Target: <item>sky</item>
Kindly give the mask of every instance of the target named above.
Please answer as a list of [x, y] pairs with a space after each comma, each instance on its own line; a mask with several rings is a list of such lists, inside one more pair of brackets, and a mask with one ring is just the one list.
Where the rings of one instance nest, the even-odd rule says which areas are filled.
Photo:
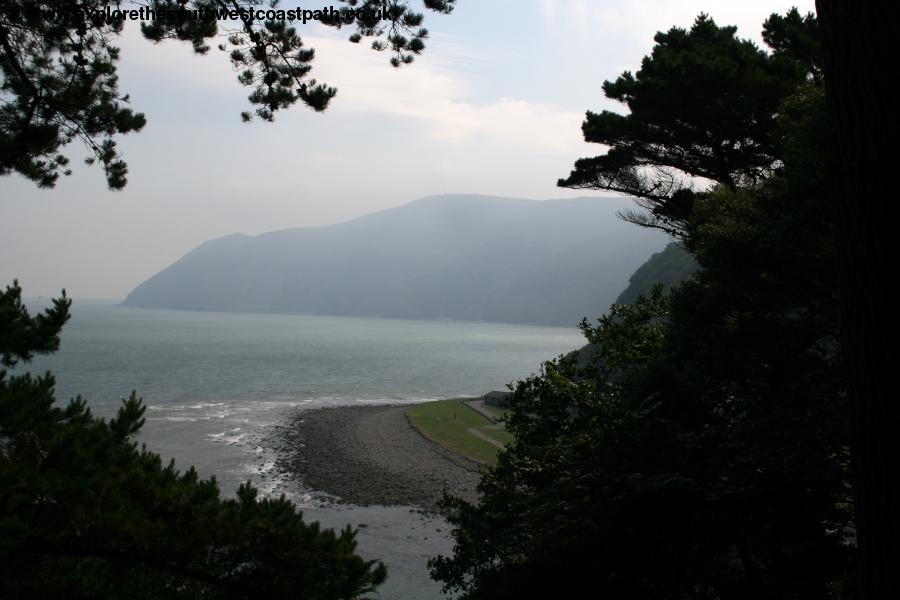
[[[238, 115], [250, 106], [226, 56], [215, 49], [197, 57], [188, 44], [174, 41], [153, 44], [143, 39], [132, 22], [121, 37], [120, 90], [130, 95], [132, 107], [146, 115], [149, 123], [141, 132], [118, 138], [130, 168], [125, 191], [108, 191], [101, 169], [80, 164], [84, 151], [75, 143], [66, 150], [76, 172], [46, 191], [17, 175], [0, 177], [0, 286], [18, 278], [27, 296], [48, 296], [64, 288], [75, 298], [122, 299], [134, 287], [204, 241], [238, 232], [250, 235], [284, 228], [328, 225], [439, 193], [476, 193], [540, 199], [590, 195], [556, 188], [557, 179], [568, 174], [576, 158], [602, 153], [603, 148], [583, 142], [580, 127], [586, 110], [623, 110], [603, 97], [601, 83], [627, 70], [637, 70], [657, 31], [689, 26], [704, 11], [720, 24], [738, 25], [738, 34], [761, 45], [760, 26], [767, 16], [797, 6], [803, 13], [814, 11], [814, 1], [750, 0], [459, 0], [452, 16], [426, 14], [427, 48], [414, 64], [394, 70], [388, 63], [389, 56], [346, 41], [348, 30], [336, 32], [313, 23], [298, 26], [305, 44], [316, 49], [312, 76], [338, 88], [338, 95], [324, 114], [299, 106], [277, 114], [275, 123], [242, 123]], [[324, 2], [287, 1], [283, 7], [320, 8]]]

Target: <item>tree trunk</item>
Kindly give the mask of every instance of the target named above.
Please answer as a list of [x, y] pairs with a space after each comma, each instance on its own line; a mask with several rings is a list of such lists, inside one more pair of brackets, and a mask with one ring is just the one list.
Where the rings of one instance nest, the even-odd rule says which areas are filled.
[[816, 0], [826, 53], [826, 86], [831, 122], [829, 157], [830, 193], [839, 228], [842, 262], [842, 342], [847, 371], [852, 420], [852, 449], [859, 559], [859, 597], [866, 599], [900, 598], [900, 454], [900, 392], [897, 388], [900, 294], [888, 290], [897, 283], [898, 251], [896, 179], [897, 112], [900, 108], [894, 60], [899, 36], [897, 2], [878, 3], [864, 1]]

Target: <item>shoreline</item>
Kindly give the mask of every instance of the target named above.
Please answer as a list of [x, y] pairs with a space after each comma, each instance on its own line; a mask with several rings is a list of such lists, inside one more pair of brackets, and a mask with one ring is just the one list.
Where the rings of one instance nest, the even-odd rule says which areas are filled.
[[278, 470], [318, 496], [322, 500], [359, 506], [413, 506], [428, 512], [436, 512], [444, 491], [472, 502], [477, 500], [476, 488], [483, 465], [427, 439], [409, 422], [405, 413], [408, 405], [393, 405], [328, 407], [312, 410], [300, 410], [290, 416], [274, 437], [273, 444], [279, 455], [277, 462]]

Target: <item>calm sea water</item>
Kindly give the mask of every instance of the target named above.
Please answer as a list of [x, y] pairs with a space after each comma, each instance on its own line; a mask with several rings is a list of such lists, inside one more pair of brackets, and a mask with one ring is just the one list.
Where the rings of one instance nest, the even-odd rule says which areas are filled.
[[429, 580], [425, 566], [426, 557], [451, 550], [445, 522], [411, 513], [408, 507], [330, 508], [318, 505], [307, 491], [281, 479], [274, 470], [275, 455], [266, 446], [266, 436], [288, 411], [334, 405], [411, 402], [450, 397], [479, 395], [536, 372], [542, 361], [580, 346], [584, 342], [574, 324], [571, 329], [478, 323], [287, 315], [232, 314], [134, 309], [97, 302], [76, 302], [58, 354], [36, 358], [27, 370], [54, 372], [58, 402], [82, 394], [96, 415], [111, 416], [125, 396], [135, 389], [148, 406], [142, 442], [183, 468], [193, 464], [202, 475], [216, 475], [225, 494], [232, 494], [240, 482], [251, 480], [266, 494], [287, 494], [302, 507], [307, 517], [329, 526], [366, 523], [359, 535], [360, 551], [368, 557], [384, 559], [389, 568], [389, 580], [381, 590], [383, 599], [439, 598], [438, 586]]

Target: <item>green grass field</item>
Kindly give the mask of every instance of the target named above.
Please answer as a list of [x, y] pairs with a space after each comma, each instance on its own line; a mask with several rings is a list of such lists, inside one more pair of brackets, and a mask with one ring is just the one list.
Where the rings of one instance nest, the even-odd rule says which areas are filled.
[[407, 409], [406, 414], [414, 426], [428, 438], [444, 446], [482, 462], [492, 464], [496, 463], [497, 455], [500, 450], [497, 446], [481, 438], [470, 430], [477, 431], [502, 445], [513, 443], [513, 436], [468, 406], [458, 399], [451, 399], [415, 405]]
[[505, 419], [509, 413], [511, 409], [494, 406], [486, 405], [483, 407], [496, 417], [501, 419]]

